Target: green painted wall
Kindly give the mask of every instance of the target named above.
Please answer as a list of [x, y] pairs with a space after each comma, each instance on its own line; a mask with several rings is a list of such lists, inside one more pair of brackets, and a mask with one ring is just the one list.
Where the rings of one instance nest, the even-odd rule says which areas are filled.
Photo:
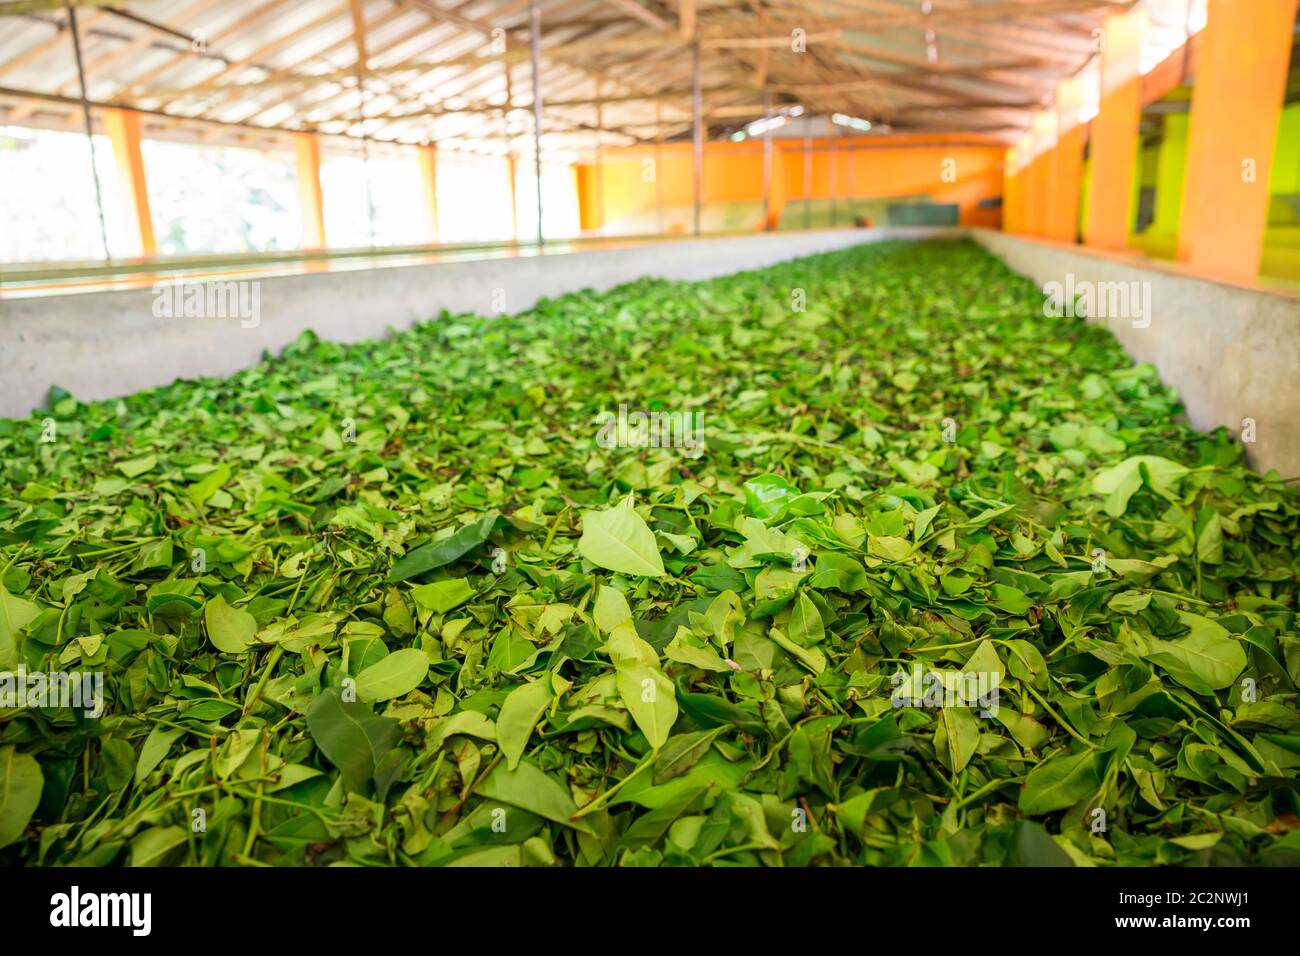
[[1270, 175], [1269, 188], [1271, 199], [1269, 213], [1269, 224], [1294, 227], [1300, 225], [1300, 160], [1300, 103], [1294, 103], [1283, 109], [1279, 123], [1277, 141]]
[[1270, 179], [1270, 194], [1300, 193], [1300, 103], [1289, 104], [1283, 111], [1279, 123], [1278, 137]]
[[1189, 113], [1170, 113], [1165, 115], [1163, 139], [1158, 149], [1156, 177], [1156, 189], [1154, 217], [1150, 231], [1161, 235], [1177, 236], [1187, 149], [1187, 135], [1189, 123]]
[[1140, 143], [1136, 159], [1130, 201], [1129, 216], [1130, 236], [1135, 232], [1141, 191], [1144, 186], [1153, 186], [1155, 173], [1155, 147], [1142, 147]]

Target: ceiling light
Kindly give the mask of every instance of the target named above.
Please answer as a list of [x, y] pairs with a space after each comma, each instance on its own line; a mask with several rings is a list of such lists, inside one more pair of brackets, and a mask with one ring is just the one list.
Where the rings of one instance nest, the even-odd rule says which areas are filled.
[[850, 116], [840, 113], [834, 113], [831, 118], [833, 123], [862, 132], [869, 132], [872, 128], [872, 123], [868, 120]]
[[757, 137], [788, 124], [791, 117], [797, 117], [803, 114], [803, 108], [800, 104], [792, 107], [784, 108], [775, 113], [749, 123], [743, 129], [732, 136], [733, 140], [739, 141], [746, 137]]

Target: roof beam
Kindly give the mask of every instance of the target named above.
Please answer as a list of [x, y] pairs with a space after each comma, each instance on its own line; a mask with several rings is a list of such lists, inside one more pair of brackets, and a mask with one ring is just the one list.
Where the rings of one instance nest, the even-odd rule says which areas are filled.
[[[174, 57], [165, 63], [119, 88], [114, 95], [120, 98], [128, 98], [136, 94], [142, 87], [168, 72], [189, 58], [199, 55], [186, 47]], [[235, 36], [274, 12], [284, 4], [287, 0], [270, 0], [241, 19], [238, 24], [222, 36], [222, 41], [227, 42]]]
[[674, 29], [673, 25], [635, 0], [608, 0], [606, 1], [621, 9], [660, 32], [671, 33]]
[[[65, 0], [0, 0], [0, 16], [32, 14], [63, 9], [66, 5]], [[76, 7], [103, 7], [116, 4], [121, 0], [78, 0]]]
[[[87, 76], [93, 76], [109, 67], [113, 64], [141, 53], [156, 43], [155, 32], [161, 32], [172, 37], [181, 32], [162, 24], [156, 24], [139, 18], [135, 21], [146, 27], [136, 37], [124, 43], [118, 48], [87, 64], [86, 69]], [[198, 2], [186, 8], [176, 15], [175, 20], [182, 23], [200, 15], [221, 0], [198, 0]], [[75, 84], [71, 82], [59, 88], [59, 92], [66, 92]], [[192, 42], [192, 36], [186, 36], [186, 42]]]
[[678, 0], [679, 6], [679, 35], [684, 39], [691, 39], [696, 35], [698, 27], [697, 20], [697, 0]]
[[[61, 46], [68, 34], [68, 24], [65, 19], [50, 24], [56, 28], [54, 35], [22, 52], [0, 66], [0, 76], [33, 62]], [[95, 12], [84, 17], [78, 27], [83, 30], [104, 16], [103, 12]]]

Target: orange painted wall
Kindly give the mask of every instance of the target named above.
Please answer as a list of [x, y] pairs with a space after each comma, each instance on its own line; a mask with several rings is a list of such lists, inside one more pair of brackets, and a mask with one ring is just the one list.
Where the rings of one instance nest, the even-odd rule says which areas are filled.
[[1084, 126], [1076, 126], [1061, 134], [1053, 153], [1054, 157], [1053, 178], [1049, 185], [1050, 210], [1046, 230], [1047, 236], [1057, 241], [1071, 243], [1077, 241], [1084, 152], [1087, 130]]
[[[833, 162], [827, 138], [813, 139], [813, 176], [808, 190], [813, 200], [850, 197], [865, 198], [928, 196], [936, 203], [957, 203], [963, 224], [999, 225], [999, 210], [978, 210], [979, 200], [1001, 196], [1003, 184], [1003, 147], [976, 137], [942, 136], [855, 137], [851, 160], [849, 138], [838, 138]], [[763, 147], [760, 140], [741, 143], [710, 143], [704, 153], [704, 203], [762, 202]], [[608, 223], [655, 208], [657, 184], [648, 180], [646, 161], [656, 156], [653, 145], [605, 151], [604, 158], [604, 211]], [[803, 140], [773, 142], [773, 209], [802, 200], [805, 194]], [[693, 201], [691, 145], [679, 143], [662, 145], [658, 170], [664, 206], [689, 204]], [[583, 229], [597, 228], [596, 175], [592, 164], [577, 165], [581, 222]], [[944, 159], [955, 160], [955, 182], [943, 181]]]
[[1126, 247], [1132, 224], [1131, 201], [1139, 141], [1141, 98], [1140, 54], [1142, 33], [1146, 28], [1146, 12], [1139, 9], [1126, 14], [1108, 17], [1105, 21], [1106, 52], [1102, 59], [1100, 111], [1091, 124], [1091, 178], [1085, 244], [1096, 247], [1121, 250]]

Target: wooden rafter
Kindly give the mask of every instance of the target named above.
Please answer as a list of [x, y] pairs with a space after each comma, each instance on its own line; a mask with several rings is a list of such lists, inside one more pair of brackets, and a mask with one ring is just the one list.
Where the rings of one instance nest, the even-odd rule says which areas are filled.
[[[1129, 8], [1135, 0], [757, 0], [546, 0], [542, 20], [542, 81], [549, 126], [567, 143], [592, 143], [591, 132], [606, 126], [606, 143], [637, 140], [654, 114], [668, 134], [690, 133], [688, 86], [693, 43], [702, 50], [706, 123], [758, 115], [757, 92], [768, 90], [777, 105], [800, 102], [815, 114], [844, 111], [915, 129], [949, 129], [965, 121], [990, 129], [1024, 128], [1031, 113], [1052, 99], [1056, 86], [1091, 56], [1091, 32], [1105, 15]], [[193, 0], [161, 21], [147, 16], [148, 5], [131, 0], [100, 4], [80, 0], [79, 6], [107, 6], [79, 17], [88, 45], [87, 70], [105, 106], [141, 109], [147, 131], [168, 116], [215, 120], [202, 135], [213, 139], [303, 130], [404, 141], [492, 141], [499, 148], [508, 126], [508, 109], [528, 109], [531, 84], [506, 77], [527, 60], [528, 0], [365, 0], [327, 0]], [[0, 76], [12, 85], [0, 94], [12, 107], [0, 116], [61, 124], [71, 108], [57, 97], [71, 93], [62, 47], [67, 38], [61, 3], [0, 1], [0, 14], [17, 10], [48, 25], [50, 36], [31, 29], [32, 41], [0, 65]], [[216, 23], [202, 51], [185, 42], [196, 27]], [[806, 51], [790, 51], [791, 30], [805, 30]], [[505, 50], [491, 48], [503, 30]], [[592, 123], [595, 100], [605, 115]], [[599, 96], [592, 96], [596, 75], [602, 76]], [[350, 12], [354, 28], [340, 35]]]
[[610, 3], [660, 32], [671, 33], [675, 29], [672, 23], [649, 9], [637, 0], [606, 0]]

